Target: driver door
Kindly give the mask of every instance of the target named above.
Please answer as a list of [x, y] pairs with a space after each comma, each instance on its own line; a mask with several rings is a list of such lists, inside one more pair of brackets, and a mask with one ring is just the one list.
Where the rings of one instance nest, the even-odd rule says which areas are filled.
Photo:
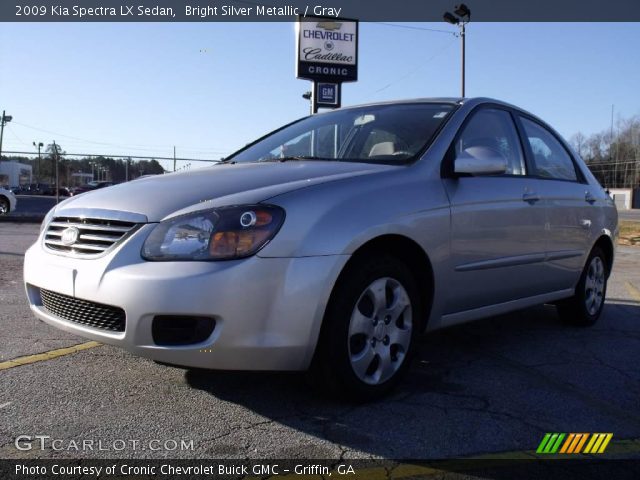
[[546, 246], [545, 219], [545, 208], [540, 199], [538, 179], [527, 176], [527, 168], [520, 140], [511, 113], [507, 110], [492, 107], [475, 110], [461, 128], [447, 156], [450, 165], [442, 171], [453, 171], [452, 164], [456, 157], [473, 147], [480, 147], [508, 163], [505, 174], [489, 175], [445, 174], [444, 183], [451, 204], [451, 240], [452, 280], [445, 308], [447, 315], [545, 293], [544, 267]]

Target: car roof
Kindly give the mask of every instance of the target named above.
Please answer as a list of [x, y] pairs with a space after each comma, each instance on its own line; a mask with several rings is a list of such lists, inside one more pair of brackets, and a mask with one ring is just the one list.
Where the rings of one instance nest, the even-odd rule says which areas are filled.
[[500, 105], [512, 108], [518, 110], [525, 111], [521, 108], [503, 101], [487, 97], [421, 97], [419, 98], [414, 98], [394, 100], [387, 101], [373, 102], [361, 104], [342, 107], [342, 109], [360, 108], [373, 106], [396, 105], [421, 103], [430, 104], [443, 104], [474, 106], [487, 103]]
[[[347, 109], [375, 106], [413, 104], [419, 103], [430, 104], [448, 104], [462, 106], [468, 111], [479, 105], [486, 104], [498, 105], [521, 112], [533, 118], [553, 131], [560, 136], [549, 124], [539, 117], [522, 108], [504, 101], [488, 97], [426, 97], [419, 98], [395, 100], [369, 103], [343, 107], [341, 109]], [[330, 111], [317, 114], [318, 115], [332, 112]]]

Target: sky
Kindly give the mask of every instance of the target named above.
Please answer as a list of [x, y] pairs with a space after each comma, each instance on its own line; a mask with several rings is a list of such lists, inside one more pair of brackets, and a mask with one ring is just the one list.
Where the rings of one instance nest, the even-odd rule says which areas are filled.
[[[68, 153], [153, 156], [172, 157], [174, 145], [179, 158], [218, 159], [277, 127], [308, 114], [310, 104], [300, 96], [311, 87], [308, 81], [295, 78], [295, 31], [293, 23], [218, 23], [48, 23], [30, 24], [2, 23], [0, 29], [0, 108], [15, 118], [5, 130], [3, 150], [34, 151], [33, 141], [49, 144], [54, 140]], [[578, 132], [587, 135], [610, 128], [612, 104], [616, 119], [640, 114], [640, 63], [637, 52], [640, 45], [640, 23], [487, 23], [471, 22], [467, 27], [466, 93], [468, 97], [487, 96], [513, 103], [543, 118], [567, 138]], [[358, 82], [343, 84], [342, 105], [418, 97], [460, 96], [461, 50], [456, 27], [443, 23], [360, 24]], [[208, 165], [203, 162], [189, 162], [193, 168]], [[167, 169], [173, 162], [162, 162]]]

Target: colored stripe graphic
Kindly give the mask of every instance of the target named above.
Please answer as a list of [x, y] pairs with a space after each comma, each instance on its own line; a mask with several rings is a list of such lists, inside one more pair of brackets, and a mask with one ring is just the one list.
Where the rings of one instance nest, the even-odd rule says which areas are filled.
[[584, 434], [579, 434], [580, 438], [573, 452], [573, 453], [577, 454], [581, 452], [584, 445], [589, 435], [588, 433], [582, 433]]
[[546, 445], [551, 436], [551, 434], [550, 433], [546, 433], [538, 447], [536, 451], [536, 453], [543, 453], [544, 449], [544, 448]]
[[560, 445], [566, 434], [564, 433], [546, 433], [536, 452], [537, 453], [551, 454], [556, 453]]
[[587, 446], [584, 451], [584, 453], [597, 454], [605, 453], [604, 452], [610, 441], [613, 435], [612, 433], [598, 433], [593, 435]]
[[566, 454], [569, 447], [572, 443], [576, 435], [575, 433], [570, 433], [562, 447], [559, 453], [564, 454], [565, 452]]
[[571, 433], [567, 434], [563, 433], [546, 433], [536, 451], [539, 454], [581, 454], [603, 454], [613, 436], [613, 433]]

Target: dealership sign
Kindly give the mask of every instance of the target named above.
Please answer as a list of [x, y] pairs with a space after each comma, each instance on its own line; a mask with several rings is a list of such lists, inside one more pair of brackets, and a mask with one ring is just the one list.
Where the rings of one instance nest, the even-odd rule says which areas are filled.
[[357, 81], [358, 22], [353, 20], [319, 17], [299, 17], [297, 25], [297, 68], [296, 77], [316, 81], [320, 81], [337, 83]]

